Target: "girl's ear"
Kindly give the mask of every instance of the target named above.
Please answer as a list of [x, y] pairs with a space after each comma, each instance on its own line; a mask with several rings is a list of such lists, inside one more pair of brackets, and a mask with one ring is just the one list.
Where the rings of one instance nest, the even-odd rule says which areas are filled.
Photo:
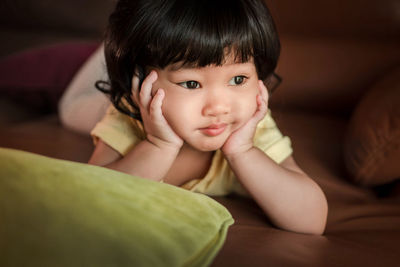
[[139, 94], [140, 90], [139, 89], [140, 83], [139, 76], [136, 68], [135, 70], [132, 79], [132, 84], [131, 91], [132, 99], [137, 106], [139, 103]]
[[276, 73], [272, 73], [263, 81], [265, 85], [268, 89], [268, 93], [270, 94], [274, 92], [275, 90], [280, 84], [282, 82], [282, 78], [277, 74]]

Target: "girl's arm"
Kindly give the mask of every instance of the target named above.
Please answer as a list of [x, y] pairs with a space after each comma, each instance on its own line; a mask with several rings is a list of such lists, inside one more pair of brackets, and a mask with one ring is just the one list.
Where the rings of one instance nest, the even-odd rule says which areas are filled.
[[96, 146], [95, 150], [89, 162], [91, 164], [103, 166], [133, 175], [147, 178], [152, 180], [161, 181], [168, 172], [176, 158], [183, 144], [183, 140], [172, 130], [162, 113], [162, 104], [165, 94], [162, 89], [158, 89], [153, 97], [152, 94], [152, 86], [158, 77], [156, 72], [152, 71], [144, 80], [140, 92], [138, 89], [139, 79], [134, 75], [132, 82], [132, 95], [133, 99], [139, 106], [144, 128], [146, 134], [146, 138], [134, 147], [123, 157], [115, 150], [100, 140]]
[[136, 176], [144, 177], [156, 181], [162, 181], [174, 162], [179, 151], [179, 147], [167, 146], [159, 147], [153, 144], [146, 139], [145, 139], [134, 147], [128, 154], [122, 157], [119, 153], [101, 140], [99, 140], [91, 157], [88, 163], [94, 165], [101, 166], [116, 170]]
[[325, 228], [328, 208], [325, 196], [320, 187], [299, 168], [291, 156], [279, 165], [272, 160], [262, 151], [257, 148], [253, 147], [247, 151], [226, 157], [232, 169], [240, 181], [274, 224], [278, 227], [286, 230], [303, 233], [316, 234], [322, 234]]
[[262, 151], [253, 145], [253, 137], [258, 123], [265, 115], [267, 111], [268, 94], [265, 85], [260, 81], [259, 86], [260, 93], [257, 97], [257, 101], [258, 109], [250, 120], [243, 126], [231, 135], [222, 148], [224, 155], [238, 179], [249, 192], [271, 220], [278, 227], [286, 230], [304, 233], [319, 234], [323, 233], [326, 223], [328, 208], [326, 198], [320, 187], [299, 168], [292, 157], [290, 157], [280, 164], [277, 164]]

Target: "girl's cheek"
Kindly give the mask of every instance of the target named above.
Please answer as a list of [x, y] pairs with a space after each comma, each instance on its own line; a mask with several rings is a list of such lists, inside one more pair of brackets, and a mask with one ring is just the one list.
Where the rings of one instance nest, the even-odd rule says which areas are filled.
[[258, 93], [254, 92], [253, 92], [251, 93], [250, 93], [244, 97], [243, 98], [244, 104], [248, 109], [252, 110], [257, 108], [257, 97]]
[[257, 109], [257, 98], [256, 100], [257, 95], [252, 95], [248, 97], [247, 97], [245, 102], [243, 102], [242, 109], [244, 120], [248, 120], [253, 116]]
[[239, 112], [235, 114], [236, 122], [237, 122], [236, 129], [238, 129], [244, 125], [253, 117], [255, 113], [257, 108], [256, 102], [254, 99], [254, 103], [251, 101], [243, 102], [241, 106], [235, 111]]

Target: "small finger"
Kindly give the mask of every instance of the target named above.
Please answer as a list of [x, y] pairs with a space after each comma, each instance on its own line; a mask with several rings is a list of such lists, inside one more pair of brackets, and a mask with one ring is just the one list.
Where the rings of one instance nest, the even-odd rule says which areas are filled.
[[259, 80], [259, 83], [260, 93], [262, 97], [263, 101], [265, 101], [267, 104], [268, 100], [268, 92], [267, 88], [263, 82], [264, 81]]
[[158, 89], [151, 102], [150, 107], [150, 114], [151, 118], [155, 120], [160, 120], [158, 119], [162, 118], [162, 104], [165, 94], [164, 90], [160, 88], [161, 89]]
[[152, 97], [151, 95], [152, 87], [153, 83], [157, 80], [157, 74], [155, 71], [151, 71], [150, 73], [145, 79], [142, 84], [142, 86], [139, 94], [140, 98], [140, 103], [143, 107], [147, 109]]
[[253, 117], [257, 124], [261, 119], [263, 119], [267, 111], [267, 108], [266, 104], [260, 95], [258, 95], [257, 98], [257, 109]]

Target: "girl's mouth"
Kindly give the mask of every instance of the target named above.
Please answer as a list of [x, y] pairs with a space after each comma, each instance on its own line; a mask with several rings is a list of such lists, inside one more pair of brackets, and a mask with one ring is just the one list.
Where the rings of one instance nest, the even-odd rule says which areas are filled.
[[225, 130], [227, 126], [227, 124], [223, 123], [221, 124], [213, 124], [205, 128], [201, 128], [200, 131], [204, 134], [208, 136], [216, 136], [222, 134]]

